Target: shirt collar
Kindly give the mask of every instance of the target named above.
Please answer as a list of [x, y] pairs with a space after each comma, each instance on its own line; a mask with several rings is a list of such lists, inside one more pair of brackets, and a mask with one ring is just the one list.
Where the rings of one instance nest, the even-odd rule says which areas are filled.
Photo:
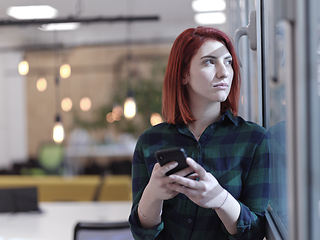
[[[236, 126], [238, 126], [238, 118], [233, 115], [230, 109], [228, 109], [222, 116], [217, 123], [221, 123], [225, 121], [227, 119], [228, 119]], [[179, 131], [180, 131], [183, 133], [189, 132], [188, 131], [187, 125], [183, 123], [184, 124], [177, 123], [176, 125]]]
[[230, 121], [234, 123], [235, 126], [238, 126], [238, 118], [233, 115], [230, 109], [228, 109], [223, 115], [220, 120], [224, 120], [226, 116], [228, 118], [229, 118]]

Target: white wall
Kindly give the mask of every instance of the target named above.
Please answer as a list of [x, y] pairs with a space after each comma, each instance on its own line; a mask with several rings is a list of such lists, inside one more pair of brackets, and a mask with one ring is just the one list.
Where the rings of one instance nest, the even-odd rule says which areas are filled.
[[13, 162], [25, 161], [28, 159], [27, 146], [26, 100], [25, 86], [26, 86], [25, 78], [18, 73], [18, 64], [23, 58], [23, 52], [11, 52], [4, 52], [0, 53], [0, 168], [10, 168]]

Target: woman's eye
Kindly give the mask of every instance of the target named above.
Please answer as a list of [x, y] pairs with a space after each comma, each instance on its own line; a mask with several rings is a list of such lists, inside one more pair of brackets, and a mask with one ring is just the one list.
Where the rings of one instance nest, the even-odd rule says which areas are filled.
[[228, 60], [224, 63], [227, 65], [232, 65], [232, 60]]
[[214, 61], [210, 59], [207, 59], [207, 61], [206, 59], [204, 63], [207, 64], [214, 64]]

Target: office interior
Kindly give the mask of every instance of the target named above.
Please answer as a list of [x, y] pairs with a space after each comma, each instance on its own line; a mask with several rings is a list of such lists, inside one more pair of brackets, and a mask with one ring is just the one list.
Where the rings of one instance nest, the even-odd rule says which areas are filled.
[[[186, 28], [198, 26], [195, 18], [196, 12], [192, 7], [192, 1], [170, 1], [154, 2], [123, 0], [115, 2], [78, 0], [66, 1], [1, 1], [0, 6], [0, 30], [3, 34], [0, 43], [2, 91], [2, 105], [1, 109], [2, 123], [0, 141], [2, 155], [0, 163], [1, 187], [28, 186], [37, 185], [39, 202], [58, 201], [90, 201], [95, 198], [104, 201], [114, 200], [131, 201], [131, 160], [137, 139], [144, 130], [163, 121], [161, 114], [161, 97], [162, 83], [171, 46], [176, 36]], [[52, 8], [45, 16], [16, 17], [13, 7], [29, 6], [43, 5]], [[221, 0], [221, 13], [225, 17], [210, 25], [228, 31], [225, 15], [227, 4]], [[102, 178], [104, 182], [99, 196], [95, 196]], [[107, 183], [117, 192], [102, 193], [111, 191]], [[187, 5], [177, 12], [181, 5]], [[45, 9], [40, 11], [42, 15]]]
[[[127, 220], [130, 212], [132, 196], [131, 191], [131, 161], [137, 139], [144, 130], [162, 121], [161, 112], [161, 92], [163, 78], [171, 46], [176, 36], [186, 28], [196, 26], [192, 1], [146, 1], [142, 0], [96, 1], [83, 0], [55, 1], [14, 0], [0, 2], [0, 58], [1, 106], [0, 147], [1, 151], [0, 164], [0, 220], [3, 226], [0, 235], [0, 239], [40, 239], [63, 240], [76, 239], [76, 231], [82, 230], [75, 227], [92, 223], [123, 224], [128, 229]], [[36, 10], [29, 16], [24, 15], [31, 9], [22, 9], [21, 16], [15, 15], [21, 6], [30, 7], [45, 6], [42, 10]], [[225, 30], [227, 24], [217, 24]]]
[[[268, 130], [272, 137], [275, 154], [271, 156], [271, 199], [267, 214], [266, 239], [318, 239], [320, 232], [320, 193], [318, 185], [320, 180], [319, 121], [319, 48], [319, 0], [163, 0], [159, 1], [147, 0], [0, 0], [0, 197], [0, 239], [39, 240], [64, 240], [77, 239], [75, 234], [79, 221], [85, 224], [96, 223], [126, 223], [131, 210], [131, 161], [137, 139], [144, 130], [163, 121], [161, 114], [161, 99], [162, 83], [170, 50], [174, 40], [185, 29], [202, 25], [218, 28], [233, 37], [241, 65], [242, 82], [239, 113], [243, 118], [261, 125]], [[25, 204], [19, 209], [8, 196], [8, 192], [19, 199], [32, 198], [30, 204]], [[25, 15], [30, 9], [22, 9], [23, 17], [15, 15], [22, 6], [45, 6], [40, 11], [36, 8], [29, 17]]]

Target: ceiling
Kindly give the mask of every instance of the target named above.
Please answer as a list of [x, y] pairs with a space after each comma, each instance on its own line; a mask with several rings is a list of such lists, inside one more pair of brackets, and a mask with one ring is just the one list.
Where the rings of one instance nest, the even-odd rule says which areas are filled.
[[4, 51], [8, 50], [52, 46], [55, 40], [67, 47], [84, 45], [111, 44], [124, 42], [129, 39], [133, 42], [172, 42], [180, 32], [187, 28], [197, 26], [193, 19], [194, 13], [191, 7], [192, 0], [91, 0], [0, 0], [0, 21], [9, 20], [16, 21], [6, 14], [6, 9], [10, 6], [35, 5], [50, 5], [59, 11], [58, 19], [64, 19], [71, 17], [80, 19], [101, 17], [108, 18], [134, 16], [158, 16], [160, 20], [154, 21], [136, 21], [129, 24], [123, 21], [119, 22], [108, 22], [90, 23], [82, 24], [79, 29], [72, 31], [47, 32], [39, 30], [37, 25], [0, 26], [0, 50]]

